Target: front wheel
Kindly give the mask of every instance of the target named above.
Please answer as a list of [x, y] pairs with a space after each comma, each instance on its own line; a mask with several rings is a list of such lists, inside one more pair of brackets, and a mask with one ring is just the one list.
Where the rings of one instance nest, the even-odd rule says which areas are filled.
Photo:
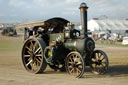
[[83, 57], [79, 54], [81, 53], [76, 52], [73, 52], [69, 53], [67, 57], [65, 62], [66, 70], [69, 74], [73, 76], [78, 78], [82, 77], [82, 76], [84, 73], [85, 66]]
[[109, 63], [107, 55], [102, 51], [101, 50], [98, 50], [94, 51], [91, 61], [91, 65], [90, 66], [92, 70], [93, 73], [98, 74], [104, 74], [108, 69]]

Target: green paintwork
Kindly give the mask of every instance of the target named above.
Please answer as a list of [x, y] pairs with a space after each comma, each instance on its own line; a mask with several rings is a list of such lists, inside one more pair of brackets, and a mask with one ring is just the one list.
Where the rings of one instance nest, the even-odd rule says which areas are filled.
[[67, 49], [74, 51], [76, 46], [75, 47], [75, 42], [77, 41], [73, 40], [75, 41], [72, 40], [70, 41], [68, 41], [65, 43], [64, 44]]
[[66, 42], [65, 44], [64, 42], [65, 47], [73, 51], [77, 50], [80, 51], [84, 51], [84, 43], [85, 39], [74, 39], [76, 40], [71, 40]]
[[55, 41], [60, 42], [58, 41], [64, 42], [64, 33], [57, 33], [55, 34], [50, 34], [50, 43], [51, 41]]

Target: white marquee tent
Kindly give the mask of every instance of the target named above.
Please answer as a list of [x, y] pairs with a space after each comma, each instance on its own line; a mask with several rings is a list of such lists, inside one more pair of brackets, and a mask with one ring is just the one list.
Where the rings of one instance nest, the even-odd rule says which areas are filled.
[[90, 31], [97, 32], [106, 31], [111, 30], [113, 32], [117, 33], [121, 33], [126, 32], [127, 29], [128, 31], [128, 20], [111, 20], [108, 19], [104, 20], [92, 20], [88, 21], [88, 28]]

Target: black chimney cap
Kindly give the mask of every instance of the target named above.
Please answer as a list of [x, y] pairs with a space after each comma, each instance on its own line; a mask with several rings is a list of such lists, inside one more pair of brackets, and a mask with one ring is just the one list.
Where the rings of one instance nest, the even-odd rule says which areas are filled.
[[83, 2], [83, 3], [80, 4], [80, 8], [88, 8], [87, 4]]

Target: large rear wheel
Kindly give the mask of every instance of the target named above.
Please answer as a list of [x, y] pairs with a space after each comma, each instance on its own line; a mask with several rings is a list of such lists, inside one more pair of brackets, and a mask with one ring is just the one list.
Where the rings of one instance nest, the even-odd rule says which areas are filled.
[[29, 40], [28, 38], [24, 44], [22, 51], [22, 61], [25, 68], [28, 72], [35, 73], [40, 73], [44, 71], [47, 65], [47, 64], [43, 56], [43, 51], [45, 47], [46, 46], [44, 41], [41, 39], [30, 38]]

